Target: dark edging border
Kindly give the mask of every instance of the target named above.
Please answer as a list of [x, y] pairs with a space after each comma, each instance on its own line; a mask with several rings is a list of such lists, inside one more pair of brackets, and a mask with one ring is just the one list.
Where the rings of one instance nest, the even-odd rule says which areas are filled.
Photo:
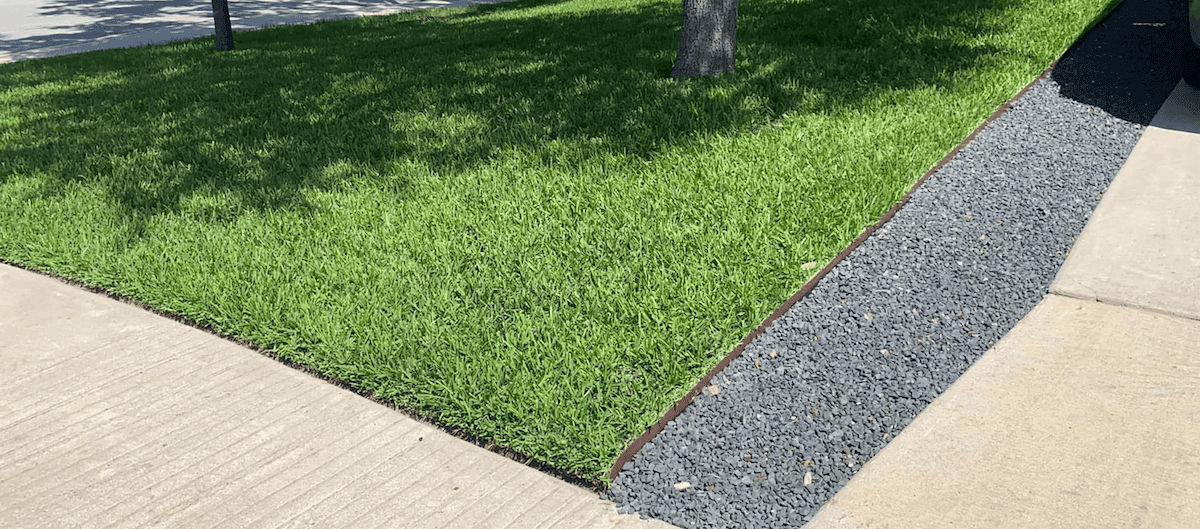
[[889, 221], [909, 200], [914, 192], [928, 179], [956, 156], [958, 152], [972, 142], [978, 134], [1009, 109], [1012, 104], [1051, 73], [1060, 60], [1071, 52], [1091, 34], [1094, 29], [1107, 21], [1119, 8], [1123, 1], [1114, 6], [1107, 14], [1093, 24], [1037, 77], [1004, 103], [968, 136], [935, 165], [926, 172], [899, 201], [894, 204], [876, 223], [868, 227], [846, 248], [762, 322], [760, 326], [748, 335], [723, 359], [696, 383], [690, 391], [666, 412], [663, 416], [629, 444], [617, 457], [607, 476], [610, 482], [615, 481], [623, 466], [631, 461], [644, 445], [656, 437], [666, 425], [686, 409], [703, 388], [709, 385], [712, 379], [743, 353], [745, 348], [791, 308], [797, 302], [806, 295], [838, 264], [877, 230]]
[[[615, 480], [621, 469], [628, 462], [672, 420], [680, 414], [709, 382], [743, 352], [746, 346], [759, 336], [798, 301], [810, 292], [827, 273], [895, 214], [921, 185], [974, 139], [976, 135], [1002, 114], [1034, 85], [1049, 75], [1057, 63], [1084, 40], [1095, 28], [1108, 20], [1118, 10], [1118, 4], [1102, 18], [1097, 21], [1039, 76], [1001, 106], [966, 138], [920, 178], [899, 202], [895, 203], [875, 224], [865, 229], [854, 241], [768, 317], [695, 385], [691, 390], [619, 454], [608, 474], [609, 481]], [[425, 414], [378, 397], [371, 391], [356, 387], [345, 381], [326, 375], [307, 365], [280, 357], [275, 351], [221, 332], [211, 326], [181, 315], [160, 310], [125, 296], [44, 270], [33, 268], [0, 257], [0, 263], [48, 277], [147, 311], [208, 333], [225, 340], [253, 350], [286, 366], [354, 393], [367, 399], [402, 413], [413, 419], [492, 452], [596, 493], [603, 493], [609, 488], [597, 479], [586, 479], [534, 460], [521, 452], [496, 445], [489, 440], [473, 435], [462, 429], [450, 426]]]

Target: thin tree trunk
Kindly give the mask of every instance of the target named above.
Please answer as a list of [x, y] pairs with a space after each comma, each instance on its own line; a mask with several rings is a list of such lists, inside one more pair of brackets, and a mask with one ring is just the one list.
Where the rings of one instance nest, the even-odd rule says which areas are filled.
[[218, 51], [234, 50], [234, 44], [228, 6], [228, 0], [212, 0], [212, 5], [215, 25], [216, 47]]
[[682, 18], [682, 26], [678, 55], [671, 74], [672, 78], [691, 78], [699, 75], [716, 76], [723, 72], [733, 73], [735, 69], [736, 41], [737, 0], [685, 0]]

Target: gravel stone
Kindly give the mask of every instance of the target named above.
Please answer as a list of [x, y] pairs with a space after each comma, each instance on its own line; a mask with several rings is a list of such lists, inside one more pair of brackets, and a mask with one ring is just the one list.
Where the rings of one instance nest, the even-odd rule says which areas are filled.
[[[1181, 58], [1188, 43], [1187, 0], [1126, 0], [1058, 62], [1053, 72], [1035, 85], [917, 190], [908, 203], [760, 336], [712, 382], [721, 388], [703, 392], [626, 466], [603, 497], [634, 513], [682, 527], [800, 527], [866, 463], [1036, 305], [1046, 294], [1071, 247], [1152, 118], [1182, 76]], [[686, 479], [695, 485], [695, 493], [679, 493], [672, 485]]]

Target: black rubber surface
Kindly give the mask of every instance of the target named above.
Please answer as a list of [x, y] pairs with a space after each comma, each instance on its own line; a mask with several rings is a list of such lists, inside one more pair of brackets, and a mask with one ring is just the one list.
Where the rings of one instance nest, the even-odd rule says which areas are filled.
[[1180, 80], [1191, 45], [1187, 27], [1187, 0], [1127, 0], [1062, 57], [1049, 76], [1036, 84], [927, 181], [885, 225], [850, 254], [712, 380], [720, 389], [716, 396], [703, 392], [626, 465], [604, 497], [618, 503], [620, 510], [684, 527], [800, 527], [871, 458], [1035, 306], [1043, 298], [1074, 242], [1151, 119]]

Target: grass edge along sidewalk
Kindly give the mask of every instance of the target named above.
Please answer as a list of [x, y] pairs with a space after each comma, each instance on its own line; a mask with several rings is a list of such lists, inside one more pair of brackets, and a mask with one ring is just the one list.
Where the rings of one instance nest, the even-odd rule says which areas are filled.
[[0, 65], [0, 259], [106, 290], [251, 344], [453, 430], [598, 485], [621, 450], [681, 397], [738, 342], [911, 188], [916, 179], [1117, 4], [1094, 0], [1002, 2], [757, 2], [739, 6], [738, 73], [681, 82], [669, 79], [680, 16], [675, 2], [522, 0], [510, 2], [239, 32], [238, 50], [216, 53], [211, 38]]

